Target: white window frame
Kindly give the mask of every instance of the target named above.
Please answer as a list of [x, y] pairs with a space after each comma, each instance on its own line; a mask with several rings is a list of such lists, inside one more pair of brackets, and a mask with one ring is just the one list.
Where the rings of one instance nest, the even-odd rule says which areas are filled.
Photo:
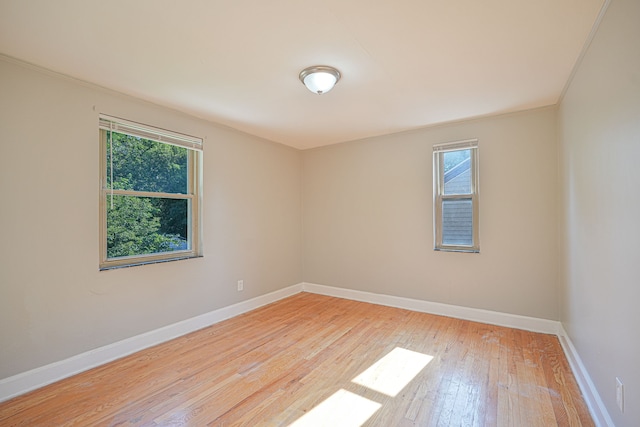
[[[479, 235], [479, 170], [478, 139], [471, 139], [466, 140], [433, 145], [433, 191], [434, 195], [433, 199], [434, 207], [434, 250], [441, 251], [469, 252], [476, 253], [480, 252]], [[469, 198], [472, 202], [472, 245], [448, 245], [443, 243], [443, 203], [447, 200], [468, 200]], [[463, 150], [470, 150], [470, 160], [471, 192], [468, 194], [444, 194], [444, 153]]]
[[[100, 168], [100, 270], [191, 258], [202, 256], [202, 236], [201, 217], [202, 195], [202, 159], [203, 139], [146, 125], [106, 115], [99, 114]], [[190, 244], [190, 249], [158, 253], [111, 258], [107, 257], [107, 210], [109, 206], [108, 197], [118, 195], [141, 197], [156, 197], [189, 200], [187, 233]], [[113, 189], [107, 187], [107, 131], [112, 131], [159, 142], [179, 146], [188, 149], [188, 181], [186, 194]]]

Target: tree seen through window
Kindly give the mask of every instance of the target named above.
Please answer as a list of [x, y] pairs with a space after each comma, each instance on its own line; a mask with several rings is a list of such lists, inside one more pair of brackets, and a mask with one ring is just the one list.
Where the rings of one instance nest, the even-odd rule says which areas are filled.
[[126, 190], [148, 193], [159, 193], [157, 197], [142, 197], [137, 195], [107, 194], [107, 257], [111, 258], [167, 252], [188, 249], [188, 200], [160, 197], [164, 194], [171, 193], [186, 194], [188, 190], [188, 149], [112, 131], [107, 131], [107, 161], [106, 170], [107, 189]]

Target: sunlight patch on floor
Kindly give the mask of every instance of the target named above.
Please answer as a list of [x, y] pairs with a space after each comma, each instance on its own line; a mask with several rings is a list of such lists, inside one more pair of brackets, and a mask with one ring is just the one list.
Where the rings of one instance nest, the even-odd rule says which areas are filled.
[[[433, 356], [397, 347], [391, 351], [351, 381], [352, 382], [393, 398], [422, 371], [433, 358]], [[293, 423], [288, 427], [360, 427], [383, 405], [343, 389], [340, 389]]]
[[340, 389], [303, 416], [290, 425], [290, 427], [358, 427], [365, 423], [381, 406], [380, 404], [343, 389]]
[[397, 347], [351, 381], [366, 387], [392, 397], [395, 397], [433, 358], [433, 356]]

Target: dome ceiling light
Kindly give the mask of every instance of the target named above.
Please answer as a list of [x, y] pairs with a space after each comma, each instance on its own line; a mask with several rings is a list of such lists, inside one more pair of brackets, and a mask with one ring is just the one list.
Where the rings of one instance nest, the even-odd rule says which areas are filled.
[[306, 68], [300, 72], [299, 77], [301, 81], [310, 91], [320, 95], [330, 91], [341, 78], [340, 72], [335, 68], [328, 66], [313, 66]]

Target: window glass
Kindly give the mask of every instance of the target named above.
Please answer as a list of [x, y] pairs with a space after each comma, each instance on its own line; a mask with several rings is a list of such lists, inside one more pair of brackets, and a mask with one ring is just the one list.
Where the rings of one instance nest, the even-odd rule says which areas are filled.
[[473, 246], [473, 208], [471, 199], [462, 199], [460, 200], [444, 200], [442, 206], [442, 223], [443, 227], [442, 236], [442, 243], [445, 245], [456, 245]]
[[100, 122], [101, 160], [101, 233], [100, 245], [101, 257], [100, 268], [104, 269], [200, 256], [200, 187], [201, 139], [101, 115]]
[[187, 230], [188, 212], [188, 200], [141, 197], [121, 195], [108, 196], [107, 219], [107, 257], [112, 258], [142, 255], [190, 249]]
[[434, 246], [435, 250], [470, 252], [479, 252], [478, 187], [478, 154], [477, 139], [434, 145]]
[[443, 152], [444, 162], [444, 194], [471, 194], [471, 167], [470, 156], [471, 150], [457, 150], [459, 151]]
[[107, 131], [107, 187], [111, 188], [111, 181], [113, 176], [113, 189], [187, 194], [188, 148], [167, 144], [120, 133]]

